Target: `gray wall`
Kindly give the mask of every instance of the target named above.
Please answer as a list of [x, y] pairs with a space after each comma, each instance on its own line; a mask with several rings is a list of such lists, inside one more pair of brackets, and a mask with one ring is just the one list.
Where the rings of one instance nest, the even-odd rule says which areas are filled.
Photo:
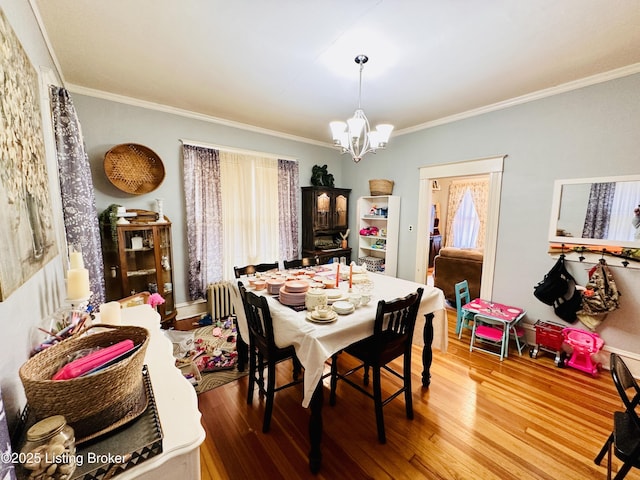
[[[206, 143], [281, 155], [299, 160], [300, 186], [310, 185], [312, 166], [327, 164], [329, 172], [334, 174], [336, 186], [349, 186], [341, 174], [341, 164], [345, 161], [331, 149], [267, 135], [237, 129], [180, 115], [156, 111], [79, 94], [72, 95], [81, 124], [91, 166], [98, 213], [115, 203], [131, 208], [155, 210], [155, 198], [164, 198], [164, 213], [172, 222], [174, 281], [177, 303], [188, 301], [186, 268], [188, 264], [186, 234], [182, 151], [180, 138]], [[151, 193], [135, 196], [120, 191], [111, 184], [105, 174], [103, 165], [105, 153], [115, 145], [130, 142], [145, 145], [157, 153], [164, 163], [166, 175], [162, 184]]]
[[[538, 319], [559, 321], [550, 308], [535, 299], [531, 290], [555, 262], [547, 254], [547, 240], [554, 179], [640, 174], [640, 75], [634, 75], [407, 135], [392, 138], [387, 150], [366, 158], [358, 165], [344, 163], [343, 176], [353, 189], [353, 196], [368, 194], [367, 178], [388, 178], [395, 181], [394, 193], [402, 196], [400, 234], [399, 276], [412, 279], [415, 265], [416, 231], [408, 232], [408, 226], [417, 224], [418, 170], [421, 166], [455, 162], [506, 154], [501, 199], [497, 254], [494, 284], [494, 301], [520, 305], [528, 311], [527, 321], [534, 322]], [[610, 314], [599, 331], [608, 345], [640, 354], [640, 323], [636, 320], [640, 305], [637, 286], [640, 279], [640, 270], [624, 269], [617, 260], [611, 259], [609, 263], [623, 295], [620, 310]], [[571, 271], [582, 284], [586, 283], [588, 270], [593, 264], [570, 264]]]

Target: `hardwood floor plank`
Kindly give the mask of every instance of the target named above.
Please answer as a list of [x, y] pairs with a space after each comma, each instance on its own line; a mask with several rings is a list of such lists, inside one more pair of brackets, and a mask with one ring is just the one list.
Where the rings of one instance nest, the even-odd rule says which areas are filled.
[[[202, 480], [234, 479], [400, 479], [577, 480], [606, 478], [606, 458], [600, 467], [592, 462], [612, 429], [612, 411], [622, 407], [608, 371], [604, 371], [596, 378], [574, 369], [555, 367], [552, 355], [541, 354], [535, 359], [530, 358], [526, 349], [520, 357], [513, 348], [509, 357], [502, 362], [497, 357], [476, 351], [468, 352], [468, 334], [460, 340], [452, 332], [451, 316], [448, 353], [434, 352], [431, 387], [421, 388], [421, 351], [414, 346], [412, 365], [414, 420], [406, 419], [403, 397], [397, 398], [384, 408], [387, 444], [381, 446], [377, 440], [375, 416], [371, 400], [342, 382], [338, 384], [336, 407], [328, 406], [328, 380], [325, 381], [325, 403], [323, 410], [322, 470], [316, 475], [310, 474], [307, 457], [309, 448], [308, 429], [309, 411], [301, 407], [302, 394], [301, 385], [276, 393], [271, 430], [268, 434], [261, 433], [264, 399], [256, 393], [252, 406], [246, 403], [247, 377], [199, 395], [199, 404], [207, 437], [201, 449]], [[290, 363], [278, 366], [278, 382], [287, 381], [291, 375]], [[383, 387], [387, 394], [399, 385], [396, 378], [384, 376]], [[344, 354], [340, 358], [340, 370], [353, 366], [353, 360]], [[639, 470], [632, 470], [626, 479], [640, 480]], [[614, 459], [615, 470], [621, 463]]]

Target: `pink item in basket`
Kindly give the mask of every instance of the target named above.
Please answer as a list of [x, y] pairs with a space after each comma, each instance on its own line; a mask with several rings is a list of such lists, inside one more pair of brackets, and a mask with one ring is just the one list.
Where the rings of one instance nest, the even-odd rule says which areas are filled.
[[97, 368], [127, 352], [134, 348], [133, 340], [127, 339], [108, 347], [103, 348], [85, 356], [68, 363], [56, 372], [51, 380], [65, 380], [72, 379], [87, 373]]

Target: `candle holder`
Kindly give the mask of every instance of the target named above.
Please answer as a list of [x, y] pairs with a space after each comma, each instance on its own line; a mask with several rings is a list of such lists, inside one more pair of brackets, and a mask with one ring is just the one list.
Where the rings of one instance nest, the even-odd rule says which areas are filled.
[[163, 208], [163, 199], [156, 199], [157, 210], [158, 218], [157, 222], [160, 223], [166, 223], [166, 221], [164, 217]]
[[67, 303], [73, 308], [71, 309], [81, 309], [87, 306], [89, 302], [89, 300], [93, 294], [94, 293], [90, 291], [88, 296], [85, 297], [72, 299], [67, 297], [64, 302]]

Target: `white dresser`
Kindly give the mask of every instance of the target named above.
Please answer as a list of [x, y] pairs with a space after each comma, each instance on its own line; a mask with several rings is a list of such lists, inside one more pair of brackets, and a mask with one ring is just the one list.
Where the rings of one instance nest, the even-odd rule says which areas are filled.
[[[201, 415], [198, 409], [197, 398], [194, 388], [175, 366], [172, 344], [160, 329], [160, 315], [148, 305], [142, 305], [122, 309], [122, 324], [144, 327], [150, 332], [150, 341], [146, 352], [145, 363], [148, 367], [152, 388], [163, 433], [163, 452], [115, 476], [119, 480], [134, 480], [182, 479], [187, 480], [200, 479], [200, 462], [199, 447], [205, 438], [205, 432], [200, 422]], [[99, 314], [95, 320], [99, 322]]]

